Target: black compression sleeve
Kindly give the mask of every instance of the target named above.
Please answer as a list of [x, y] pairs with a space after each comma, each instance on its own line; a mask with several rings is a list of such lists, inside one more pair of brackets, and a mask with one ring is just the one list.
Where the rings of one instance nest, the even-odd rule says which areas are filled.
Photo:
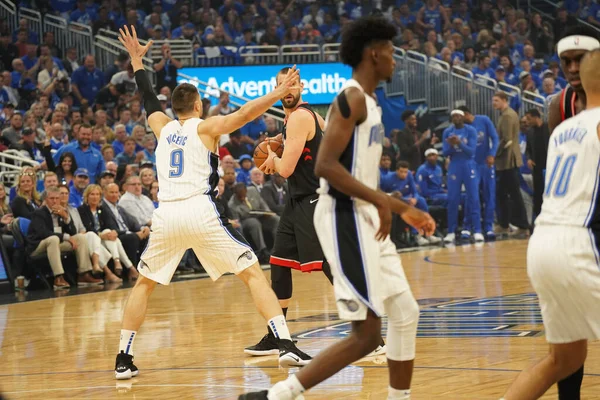
[[135, 79], [139, 90], [142, 95], [142, 98], [144, 102], [144, 108], [148, 117], [155, 112], [162, 112], [162, 108], [158, 99], [153, 90], [150, 82], [144, 70], [140, 69], [135, 72]]

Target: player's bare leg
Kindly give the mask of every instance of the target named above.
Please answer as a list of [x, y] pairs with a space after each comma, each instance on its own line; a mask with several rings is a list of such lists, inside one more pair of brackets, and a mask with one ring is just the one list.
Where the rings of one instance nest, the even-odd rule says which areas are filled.
[[115, 375], [116, 379], [129, 379], [140, 373], [133, 363], [133, 343], [136, 335], [145, 318], [149, 298], [158, 283], [140, 275], [126, 302], [123, 316], [121, 334], [118, 354], [115, 367]]
[[249, 289], [259, 313], [266, 319], [273, 334], [278, 340], [279, 352], [279, 364], [285, 367], [306, 365], [312, 360], [310, 356], [297, 349], [293, 342], [282, 310], [276, 296], [271, 287], [258, 262], [257, 262], [237, 275], [246, 285]]
[[543, 359], [531, 367], [521, 372], [506, 393], [504, 400], [530, 400], [537, 399], [543, 395], [552, 385], [577, 371], [584, 364], [587, 354], [587, 340], [582, 340], [573, 343], [561, 344], [550, 344], [550, 353]]

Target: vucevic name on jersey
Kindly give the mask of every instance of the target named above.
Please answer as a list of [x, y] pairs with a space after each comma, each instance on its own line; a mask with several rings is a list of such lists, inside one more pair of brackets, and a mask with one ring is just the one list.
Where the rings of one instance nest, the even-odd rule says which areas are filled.
[[[319, 186], [319, 181], [314, 172], [317, 153], [322, 138], [323, 132], [320, 126], [317, 116], [308, 103], [301, 103], [294, 112], [308, 112], [312, 114], [315, 122], [315, 135], [311, 140], [307, 140], [297, 163], [294, 172], [287, 178], [290, 196], [294, 198], [299, 198], [315, 194]], [[286, 138], [287, 120], [286, 118], [282, 131], [283, 138], [285, 143]]]

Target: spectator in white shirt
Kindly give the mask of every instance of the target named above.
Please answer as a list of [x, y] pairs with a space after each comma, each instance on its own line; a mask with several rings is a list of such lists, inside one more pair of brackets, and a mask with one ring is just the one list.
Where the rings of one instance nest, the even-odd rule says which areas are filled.
[[250, 172], [251, 185], [249, 186], [253, 186], [258, 190], [259, 194], [262, 190], [264, 182], [264, 172], [259, 169], [255, 167]]
[[126, 181], [125, 185], [126, 192], [119, 201], [118, 205], [124, 209], [128, 214], [135, 218], [138, 223], [142, 226], [151, 226], [152, 222], [152, 216], [155, 209], [153, 202], [146, 196], [142, 195], [142, 184], [139, 176], [130, 176]]

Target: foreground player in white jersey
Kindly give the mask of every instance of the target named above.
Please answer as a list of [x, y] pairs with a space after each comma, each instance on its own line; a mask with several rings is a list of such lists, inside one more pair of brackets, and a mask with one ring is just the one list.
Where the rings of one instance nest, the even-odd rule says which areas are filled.
[[412, 294], [394, 245], [389, 238], [392, 212], [398, 213], [405, 221], [430, 235], [435, 229], [435, 223], [429, 215], [378, 190], [379, 169], [384, 131], [374, 92], [380, 81], [390, 79], [394, 72], [394, 48], [391, 41], [396, 34], [396, 28], [383, 18], [367, 17], [356, 20], [344, 29], [340, 51], [341, 61], [353, 68], [352, 79], [347, 81], [331, 107], [326, 124], [326, 129], [317, 157], [315, 172], [321, 179], [320, 195], [314, 218], [316, 231], [334, 278], [333, 282], [340, 318], [352, 321], [352, 332], [349, 337], [324, 350], [307, 366], [286, 380], [278, 383], [268, 391], [241, 395], [240, 399], [290, 400], [302, 398], [302, 391], [313, 387], [374, 350], [380, 344], [381, 316], [388, 314], [387, 353], [390, 381], [387, 399], [409, 399], [414, 358], [419, 307]]
[[157, 283], [168, 285], [185, 251], [192, 248], [213, 281], [226, 272], [236, 273], [249, 288], [258, 310], [268, 323], [278, 341], [280, 353], [279, 362], [282, 366], [305, 365], [311, 357], [298, 350], [292, 341], [280, 306], [251, 248], [244, 239], [229, 223], [215, 200], [219, 178], [217, 149], [220, 135], [234, 131], [266, 112], [271, 105], [294, 89], [294, 83], [298, 81], [298, 71], [293, 67], [278, 87], [268, 95], [247, 103], [238, 111], [227, 116], [216, 116], [202, 122], [202, 104], [196, 86], [181, 83], [172, 93], [173, 108], [180, 120], [173, 120], [164, 114], [142, 65], [142, 58], [151, 45], [151, 41], [145, 46], [139, 45], [134, 27], [131, 32], [124, 26], [119, 39], [130, 54], [137, 84], [143, 97], [149, 125], [157, 137], [156, 164], [160, 188], [159, 195], [160, 204], [153, 214], [151, 235], [138, 267], [140, 276], [128, 299], [124, 312], [119, 350], [114, 373], [117, 379], [128, 379], [139, 374], [133, 362], [132, 346], [135, 336], [145, 317], [148, 299]]
[[600, 225], [600, 128], [600, 49], [585, 54], [580, 67], [579, 74], [587, 98], [585, 110], [559, 124], [550, 137], [546, 170], [546, 178], [542, 210], [535, 222], [536, 226], [529, 243], [527, 256], [528, 272], [532, 285], [538, 294], [547, 340], [550, 344], [550, 354], [532, 367], [522, 372], [504, 395], [506, 400], [538, 399], [556, 382], [570, 375], [583, 365], [587, 355], [588, 340], [598, 340], [600, 336]]

